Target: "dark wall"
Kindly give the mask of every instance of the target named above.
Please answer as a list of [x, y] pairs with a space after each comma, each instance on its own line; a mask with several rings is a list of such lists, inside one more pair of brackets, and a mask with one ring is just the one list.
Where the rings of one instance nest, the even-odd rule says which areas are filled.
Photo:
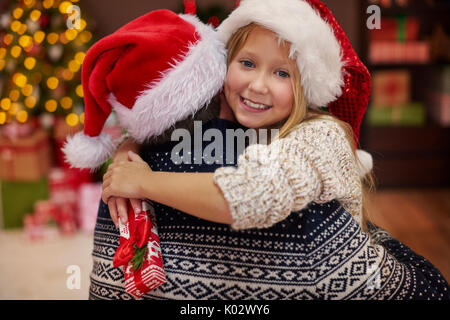
[[[113, 32], [119, 27], [136, 18], [152, 10], [165, 8], [176, 11], [183, 6], [183, 0], [84, 0], [82, 3], [82, 10], [85, 10], [91, 20], [94, 20], [96, 24], [97, 36], [102, 37]], [[207, 7], [214, 4], [219, 4], [231, 10], [234, 6], [235, 0], [196, 0], [197, 6]]]
[[[176, 10], [180, 8], [183, 0], [89, 0], [85, 0], [81, 3], [83, 15], [83, 10], [95, 24], [97, 37], [102, 37], [111, 33], [121, 26], [143, 14], [149, 11], [157, 9], [166, 8], [172, 10]], [[330, 8], [344, 29], [357, 52], [359, 51], [360, 36], [359, 5], [360, 0], [324, 0], [323, 2]], [[231, 10], [236, 2], [235, 0], [197, 0], [197, 5], [203, 7], [207, 7], [213, 4], [219, 4]]]

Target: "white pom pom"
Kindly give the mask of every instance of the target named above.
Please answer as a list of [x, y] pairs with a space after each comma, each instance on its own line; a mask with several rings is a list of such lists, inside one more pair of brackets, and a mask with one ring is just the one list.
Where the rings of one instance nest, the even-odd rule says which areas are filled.
[[99, 167], [109, 159], [115, 150], [114, 144], [110, 136], [105, 134], [95, 137], [85, 136], [83, 132], [79, 132], [72, 137], [68, 137], [66, 142], [62, 150], [65, 155], [66, 162], [67, 162], [73, 167], [83, 169], [87, 168], [94, 169]]
[[359, 175], [361, 178], [363, 177], [370, 172], [373, 168], [373, 159], [371, 155], [367, 152], [363, 150], [359, 149], [357, 150], [356, 151], [356, 155], [359, 161], [359, 169]]

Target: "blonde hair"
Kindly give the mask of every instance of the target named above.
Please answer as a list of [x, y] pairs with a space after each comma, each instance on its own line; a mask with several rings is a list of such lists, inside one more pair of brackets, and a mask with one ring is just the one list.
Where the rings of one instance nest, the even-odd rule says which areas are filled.
[[[323, 118], [330, 119], [338, 123], [345, 133], [347, 139], [352, 148], [353, 154], [358, 166], [362, 166], [356, 154], [356, 149], [353, 130], [349, 124], [339, 119], [327, 112], [319, 110], [315, 110], [308, 108], [308, 104], [306, 99], [301, 81], [301, 74], [296, 66], [293, 76], [291, 75], [292, 86], [294, 95], [294, 103], [292, 111], [287, 119], [280, 124], [278, 139], [286, 137], [291, 132], [302, 122], [315, 120]], [[251, 23], [238, 29], [229, 39], [226, 46], [228, 51], [227, 62], [228, 66], [233, 59], [246, 42], [251, 32], [260, 25], [255, 23]], [[367, 232], [366, 226], [366, 222], [369, 221], [368, 200], [368, 194], [375, 190], [375, 185], [372, 173], [368, 173], [362, 180], [362, 201], [363, 205], [362, 216], [362, 229]], [[284, 40], [280, 39], [279, 44], [287, 44]]]

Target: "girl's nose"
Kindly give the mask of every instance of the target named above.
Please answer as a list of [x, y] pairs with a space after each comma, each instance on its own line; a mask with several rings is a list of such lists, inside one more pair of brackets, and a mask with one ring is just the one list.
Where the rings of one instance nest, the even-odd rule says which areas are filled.
[[249, 85], [249, 89], [254, 92], [258, 94], [267, 94], [268, 92], [268, 88], [267, 88], [265, 76], [262, 74], [258, 74], [250, 81]]

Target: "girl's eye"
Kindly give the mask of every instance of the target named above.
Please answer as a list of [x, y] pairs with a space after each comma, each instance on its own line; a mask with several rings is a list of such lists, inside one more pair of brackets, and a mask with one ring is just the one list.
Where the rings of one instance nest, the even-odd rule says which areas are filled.
[[281, 77], [284, 78], [288, 78], [290, 77], [289, 73], [288, 73], [284, 71], [277, 71], [276, 74]]
[[241, 60], [240, 63], [244, 66], [250, 68], [254, 67], [254, 65], [251, 61], [247, 60]]

